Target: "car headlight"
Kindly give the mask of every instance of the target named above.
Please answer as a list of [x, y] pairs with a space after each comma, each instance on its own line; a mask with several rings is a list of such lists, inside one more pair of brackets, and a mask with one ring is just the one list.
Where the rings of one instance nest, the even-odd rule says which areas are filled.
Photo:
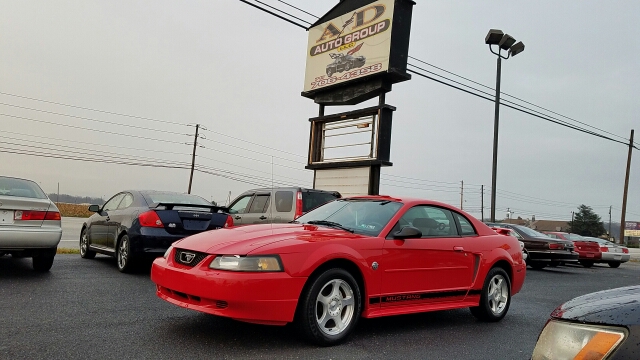
[[233, 271], [258, 272], [279, 272], [283, 270], [279, 256], [275, 255], [248, 256], [230, 255], [223, 255], [221, 256], [217, 256], [211, 263], [209, 267], [213, 269]]
[[573, 359], [604, 359], [615, 350], [618, 345], [623, 341], [627, 334], [626, 329], [603, 326], [587, 325], [551, 320], [547, 324], [540, 335], [531, 358], [533, 360], [543, 360], [552, 359], [556, 360]]
[[166, 259], [169, 255], [171, 252], [173, 248], [173, 246], [170, 246], [166, 251], [163, 256], [163, 258], [165, 258]]

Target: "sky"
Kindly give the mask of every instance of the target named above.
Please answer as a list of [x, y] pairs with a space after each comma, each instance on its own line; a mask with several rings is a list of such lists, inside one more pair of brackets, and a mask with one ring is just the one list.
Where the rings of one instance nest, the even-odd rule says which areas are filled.
[[[151, 189], [187, 192], [196, 123], [201, 125], [199, 143], [192, 192], [223, 204], [248, 189], [272, 185], [312, 186], [313, 172], [305, 169], [309, 137], [309, 118], [318, 115], [318, 105], [300, 95], [304, 85], [307, 31], [237, 0], [15, 1], [0, 1], [0, 174], [36, 180], [47, 193], [59, 193], [107, 198], [124, 189]], [[580, 0], [522, 2], [418, 0], [413, 11], [409, 63], [466, 84], [471, 84], [433, 66], [494, 88], [497, 60], [483, 40], [489, 29], [500, 29], [525, 43], [525, 52], [502, 62], [501, 91], [556, 113], [551, 115], [611, 137], [621, 143], [589, 135], [502, 106], [500, 113], [496, 218], [513, 217], [568, 220], [581, 203], [589, 206], [608, 223], [611, 205], [613, 222], [620, 220], [630, 129], [640, 130], [640, 82], [638, 25], [640, 21], [640, 2]], [[395, 107], [391, 147], [392, 166], [383, 168], [380, 189], [383, 194], [433, 199], [460, 207], [462, 181], [462, 208], [475, 216], [489, 217], [493, 142], [494, 103], [413, 74], [411, 80], [394, 85], [385, 102]], [[640, 220], [640, 154], [635, 150], [631, 166], [626, 220]], [[319, 17], [331, 9], [338, 0], [290, 0], [285, 2]], [[307, 22], [316, 19], [277, 0], [260, 0], [265, 4], [284, 10]], [[373, 100], [356, 106], [328, 107], [325, 113], [336, 113], [374, 105]]]

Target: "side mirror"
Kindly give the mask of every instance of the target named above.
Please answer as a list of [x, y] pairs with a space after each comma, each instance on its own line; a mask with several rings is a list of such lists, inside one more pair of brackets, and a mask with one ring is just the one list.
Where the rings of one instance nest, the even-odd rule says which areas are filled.
[[92, 212], [99, 212], [100, 210], [100, 206], [98, 205], [90, 205], [88, 208], [89, 211]]
[[396, 239], [422, 238], [422, 232], [418, 229], [414, 227], [410, 226], [404, 226], [403, 228], [393, 234], [393, 238]]

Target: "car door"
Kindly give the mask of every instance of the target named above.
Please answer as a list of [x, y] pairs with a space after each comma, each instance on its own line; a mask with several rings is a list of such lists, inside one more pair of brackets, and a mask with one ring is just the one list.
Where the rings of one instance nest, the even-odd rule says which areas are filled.
[[117, 243], [117, 239], [123, 222], [127, 217], [131, 215], [128, 208], [133, 204], [134, 198], [131, 193], [125, 193], [121, 200], [116, 209], [110, 211], [107, 223], [108, 228], [107, 233], [105, 246], [110, 249], [115, 250]]
[[96, 247], [103, 248], [107, 247], [107, 240], [109, 236], [109, 221], [111, 220], [110, 215], [118, 206], [120, 202], [125, 195], [123, 192], [115, 195], [104, 204], [101, 210], [94, 215], [96, 218], [92, 220], [89, 230], [89, 240], [91, 244]]
[[[423, 234], [421, 238], [401, 240], [389, 238], [384, 243], [384, 259], [380, 264], [382, 275], [381, 291], [382, 295], [382, 306], [395, 306], [407, 301], [425, 301], [434, 302], [460, 300], [464, 298], [472, 283], [474, 274], [475, 256], [465, 249], [468, 239], [460, 235], [453, 213], [446, 209], [424, 205], [419, 205], [408, 210], [394, 227], [391, 234], [407, 225], [420, 229]], [[449, 220], [446, 228], [428, 215], [438, 213], [440, 218]]]
[[278, 223], [285, 223], [294, 220], [295, 215], [294, 202], [294, 195], [297, 195], [291, 190], [278, 190], [274, 192], [274, 200], [272, 200], [272, 204], [269, 206], [273, 206], [273, 213], [271, 217], [273, 222]]
[[243, 219], [244, 215], [248, 210], [248, 206], [250, 202], [253, 197], [254, 193], [248, 193], [240, 196], [231, 203], [229, 207], [229, 213], [233, 217], [234, 225], [246, 224]]
[[270, 192], [257, 192], [254, 196], [249, 205], [248, 209], [242, 217], [242, 224], [252, 224], [269, 223], [270, 200], [271, 196]]

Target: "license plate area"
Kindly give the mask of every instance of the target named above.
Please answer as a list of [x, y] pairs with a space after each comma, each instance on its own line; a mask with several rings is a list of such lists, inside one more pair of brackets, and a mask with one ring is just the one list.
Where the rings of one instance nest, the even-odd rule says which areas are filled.
[[5, 225], [12, 225], [14, 222], [14, 212], [11, 210], [0, 210], [0, 226]]

